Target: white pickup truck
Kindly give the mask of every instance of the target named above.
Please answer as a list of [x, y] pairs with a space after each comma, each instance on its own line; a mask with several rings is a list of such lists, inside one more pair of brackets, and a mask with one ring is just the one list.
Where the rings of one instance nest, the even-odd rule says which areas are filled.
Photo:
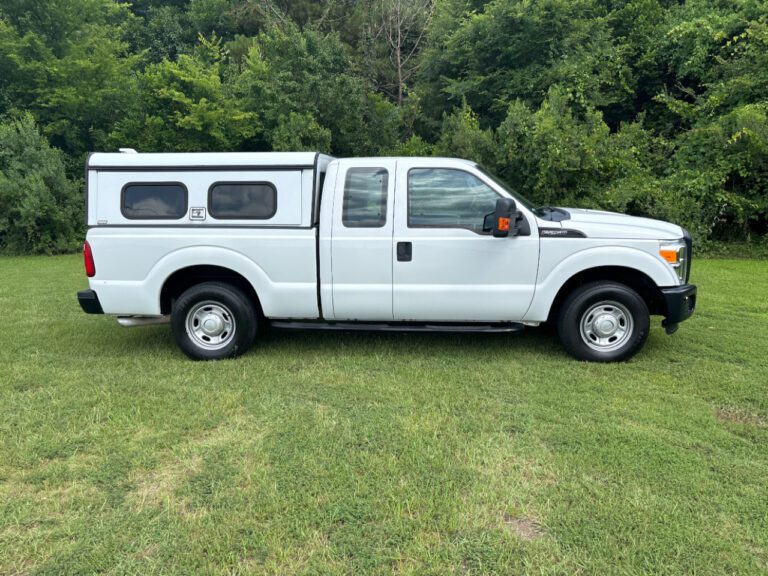
[[126, 327], [169, 321], [179, 347], [192, 359], [222, 359], [248, 351], [262, 326], [304, 329], [493, 332], [511, 332], [548, 322], [555, 323], [566, 350], [578, 359], [615, 362], [629, 358], [642, 347], [649, 333], [650, 315], [661, 315], [668, 334], [693, 313], [697, 288], [689, 283], [692, 249], [690, 234], [675, 224], [601, 211], [537, 206], [471, 161], [445, 158], [335, 158], [317, 153], [208, 153], [142, 154], [127, 150], [122, 153], [92, 153], [86, 164], [87, 236], [83, 254], [90, 288], [77, 294], [84, 312], [114, 315]]

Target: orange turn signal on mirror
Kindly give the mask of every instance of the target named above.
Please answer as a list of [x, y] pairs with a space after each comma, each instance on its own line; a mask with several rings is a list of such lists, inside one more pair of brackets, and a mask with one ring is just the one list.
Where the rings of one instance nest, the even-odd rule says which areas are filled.
[[659, 252], [660, 256], [667, 262], [671, 264], [678, 264], [678, 249], [660, 249]]
[[510, 218], [499, 217], [498, 220], [498, 229], [501, 231], [509, 231], [510, 227]]

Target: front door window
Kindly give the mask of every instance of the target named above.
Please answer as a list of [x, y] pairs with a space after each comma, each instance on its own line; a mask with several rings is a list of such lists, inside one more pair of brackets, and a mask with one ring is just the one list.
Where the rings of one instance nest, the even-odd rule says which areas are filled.
[[474, 175], [459, 169], [435, 168], [412, 168], [408, 174], [408, 228], [462, 228], [482, 233], [485, 215], [494, 211], [496, 202], [500, 196]]

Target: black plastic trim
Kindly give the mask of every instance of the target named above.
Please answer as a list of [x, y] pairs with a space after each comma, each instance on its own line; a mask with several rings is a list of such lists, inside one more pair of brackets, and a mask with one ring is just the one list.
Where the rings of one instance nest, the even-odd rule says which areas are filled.
[[571, 213], [564, 209], [553, 207], [541, 207], [534, 210], [534, 212], [537, 217], [547, 221], [558, 222], [566, 221], [571, 219]]
[[397, 261], [402, 262], [412, 262], [412, 242], [406, 241], [399, 241], [396, 245], [396, 249]]
[[[162, 220], [170, 222], [174, 222], [182, 219], [186, 217], [189, 209], [189, 192], [187, 187], [184, 183], [176, 181], [159, 181], [157, 182], [128, 182], [122, 186], [120, 196], [120, 209], [122, 216], [128, 220]], [[184, 203], [185, 205], [183, 213], [177, 218], [172, 218], [165, 216], [143, 216], [141, 217], [129, 216], [124, 212], [125, 204], [125, 193], [127, 188], [132, 186], [180, 186], [184, 192]]]
[[320, 243], [320, 226], [318, 222], [315, 232], [315, 253], [316, 275], [316, 295], [319, 319], [323, 320], [322, 294], [321, 291], [321, 274]]
[[316, 275], [316, 295], [319, 319], [323, 319], [321, 284], [320, 237], [320, 204], [323, 190], [320, 187], [321, 174], [319, 168], [319, 159], [321, 154], [319, 152], [315, 155], [313, 171], [313, 177], [312, 198], [310, 214], [310, 225], [315, 227], [315, 253]]
[[317, 211], [318, 216], [317, 220], [319, 223], [319, 203], [316, 205], [317, 194], [323, 192], [317, 188], [319, 188], [319, 160], [321, 153], [316, 152], [312, 167], [313, 172], [312, 173], [313, 178], [311, 204], [310, 223], [315, 224], [315, 215]]
[[587, 238], [586, 234], [577, 230], [561, 228], [539, 228], [539, 236], [542, 238]]
[[357, 322], [352, 321], [346, 322], [320, 321], [286, 321], [274, 320], [269, 323], [272, 328], [290, 330], [318, 331], [377, 332], [439, 332], [462, 333], [511, 333], [524, 331], [523, 323], [508, 322], [492, 323], [437, 323], [397, 322], [379, 323]]
[[[278, 208], [278, 193], [276, 187], [273, 183], [266, 181], [216, 181], [211, 184], [208, 189], [207, 199], [209, 215], [216, 220], [249, 220], [260, 221], [269, 220], [273, 218], [277, 212]], [[270, 215], [258, 218], [251, 216], [217, 216], [213, 210], [213, 191], [216, 186], [232, 186], [234, 185], [255, 185], [266, 186], [272, 190], [274, 198], [274, 206]]]
[[104, 313], [96, 292], [92, 290], [84, 290], [78, 292], [77, 295], [78, 301], [83, 311], [88, 314], [102, 314]]
[[694, 313], [696, 304], [697, 288], [695, 285], [687, 284], [675, 287], [663, 288], [660, 290], [665, 302], [665, 319], [662, 324], [669, 329], [670, 326], [674, 326], [687, 319]]

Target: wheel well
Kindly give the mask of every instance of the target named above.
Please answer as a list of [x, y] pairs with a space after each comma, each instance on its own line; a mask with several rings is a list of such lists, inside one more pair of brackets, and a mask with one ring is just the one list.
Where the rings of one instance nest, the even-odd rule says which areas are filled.
[[614, 281], [625, 285], [633, 289], [643, 298], [651, 314], [665, 314], [665, 305], [662, 293], [656, 284], [650, 277], [636, 269], [616, 266], [607, 266], [584, 270], [571, 277], [559, 290], [550, 309], [548, 321], [553, 321], [556, 317], [563, 302], [572, 291], [582, 285], [596, 281]]
[[167, 278], [161, 290], [160, 299], [161, 314], [170, 314], [174, 300], [178, 298], [184, 291], [197, 284], [208, 281], [217, 281], [226, 283], [237, 287], [253, 302], [260, 317], [264, 316], [258, 296], [251, 283], [242, 275], [227, 268], [211, 265], [199, 265], [180, 269]]

